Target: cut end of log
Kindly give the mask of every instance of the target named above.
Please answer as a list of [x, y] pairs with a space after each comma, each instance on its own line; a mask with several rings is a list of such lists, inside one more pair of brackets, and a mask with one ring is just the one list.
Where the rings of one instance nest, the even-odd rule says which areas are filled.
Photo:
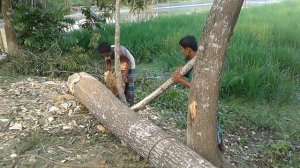
[[74, 84], [76, 84], [80, 79], [80, 74], [78, 73], [76, 73], [68, 77], [68, 81], [67, 82], [69, 90], [73, 95], [74, 92]]
[[79, 72], [81, 73], [76, 73], [72, 75], [69, 77], [68, 78], [68, 86], [70, 93], [72, 93], [73, 95], [74, 91], [74, 85], [79, 82], [81, 77], [89, 78], [95, 80], [96, 80], [95, 78], [87, 73], [83, 72]]
[[83, 77], [88, 78], [95, 80], [96, 80], [94, 77], [89, 74], [85, 72], [80, 72], [79, 75]]

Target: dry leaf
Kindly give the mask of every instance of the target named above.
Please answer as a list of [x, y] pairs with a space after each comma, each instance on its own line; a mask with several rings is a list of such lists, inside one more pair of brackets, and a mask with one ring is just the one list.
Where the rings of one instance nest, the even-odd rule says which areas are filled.
[[5, 122], [9, 121], [9, 119], [0, 119], [1, 122]]
[[71, 108], [68, 112], [68, 116], [71, 117], [74, 115], [74, 112]]
[[22, 130], [23, 128], [22, 124], [20, 123], [15, 123], [13, 126], [9, 127], [9, 130]]
[[47, 118], [47, 119], [50, 124], [54, 119], [55, 118], [51, 116]]
[[73, 96], [69, 94], [64, 94], [62, 95], [56, 95], [54, 98], [55, 101], [59, 101], [66, 100], [68, 101], [75, 100], [77, 99]]
[[16, 158], [18, 155], [14, 153], [9, 156], [12, 158]]
[[60, 103], [60, 107], [65, 110], [67, 110], [70, 106], [70, 104], [66, 103], [62, 103], [61, 105]]
[[55, 112], [59, 111], [59, 108], [58, 108], [54, 106], [53, 106], [47, 111], [50, 112]]
[[105, 127], [102, 126], [102, 125], [98, 125], [96, 126], [98, 130], [102, 133], [104, 133], [106, 131]]

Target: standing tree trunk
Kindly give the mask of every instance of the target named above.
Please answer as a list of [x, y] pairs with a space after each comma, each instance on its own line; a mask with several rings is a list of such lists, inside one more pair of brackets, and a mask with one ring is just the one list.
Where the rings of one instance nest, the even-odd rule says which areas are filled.
[[120, 100], [125, 104], [127, 104], [126, 98], [124, 94], [124, 90], [122, 86], [123, 85], [122, 74], [121, 76], [120, 59], [120, 54], [119, 56], [120, 50], [120, 0], [116, 0], [116, 4], [115, 23], [115, 59], [115, 69], [118, 93]]
[[217, 127], [216, 113], [219, 94], [219, 89], [220, 77], [226, 53], [227, 46], [233, 31], [241, 9], [244, 0], [215, 0], [213, 4], [204, 29], [203, 36], [201, 40], [200, 49], [197, 54], [197, 60], [194, 68], [192, 84], [190, 92], [188, 112], [187, 123], [187, 145], [216, 166], [221, 168], [222, 164], [221, 158], [222, 156], [218, 148], [217, 137]]
[[7, 42], [8, 54], [13, 55], [19, 55], [19, 51], [18, 46], [16, 35], [13, 25], [12, 11], [12, 7], [11, 0], [2, 0], [2, 12], [5, 25], [4, 24], [6, 40]]
[[35, 0], [31, 0], [31, 4], [32, 8], [36, 8], [36, 1]]

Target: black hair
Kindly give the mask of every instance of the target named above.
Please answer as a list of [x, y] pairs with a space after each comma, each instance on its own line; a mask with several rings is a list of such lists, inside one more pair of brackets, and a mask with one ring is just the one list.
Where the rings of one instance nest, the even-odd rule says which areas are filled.
[[195, 37], [191, 35], [188, 35], [184, 37], [179, 41], [179, 45], [183, 47], [183, 48], [187, 48], [188, 47], [192, 49], [193, 51], [197, 51], [198, 47], [197, 42]]
[[100, 53], [111, 52], [112, 49], [110, 44], [107, 42], [102, 42], [101, 44], [100, 42], [98, 49]]

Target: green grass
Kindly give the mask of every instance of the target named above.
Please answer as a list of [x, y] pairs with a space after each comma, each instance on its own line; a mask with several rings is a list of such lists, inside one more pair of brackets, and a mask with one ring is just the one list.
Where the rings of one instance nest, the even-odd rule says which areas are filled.
[[275, 100], [279, 102], [283, 102], [292, 98], [295, 91], [300, 72], [300, 55], [299, 51], [300, 43], [300, 39], [296, 34], [300, 33], [299, 24], [293, 24], [298, 22], [297, 16], [299, 13], [299, 2], [294, 1], [290, 1], [281, 4], [271, 5], [261, 7], [246, 9], [242, 11], [232, 40], [229, 47], [228, 54], [224, 69], [225, 69], [222, 80], [222, 84], [223, 94], [229, 95], [244, 96], [252, 100], [266, 99], [271, 100]]
[[[244, 138], [239, 142], [240, 146], [244, 146], [243, 141], [244, 140], [251, 142], [251, 144], [258, 145], [257, 158], [258, 159], [256, 163], [248, 163], [250, 167], [296, 167], [299, 165], [300, 161], [298, 154], [300, 137], [300, 105], [297, 100], [289, 103], [280, 105], [275, 103], [263, 104], [252, 104], [242, 99], [228, 99], [228, 100], [220, 102], [219, 115], [219, 119], [225, 138], [229, 138], [228, 135], [237, 135]], [[252, 138], [258, 138], [260, 141], [256, 141]]]
[[231, 132], [236, 131], [234, 125], [238, 125], [260, 131], [268, 131], [272, 132], [282, 139], [287, 138], [292, 140], [299, 141], [300, 139], [300, 105], [296, 102], [292, 102], [288, 104], [278, 105], [280, 104], [254, 104], [256, 105], [250, 104], [247, 101], [239, 99], [233, 99], [231, 100], [226, 100], [221, 103], [223, 107], [230, 107], [229, 109], [221, 111], [221, 115], [224, 119], [225, 129]]
[[[121, 28], [121, 44], [127, 47], [134, 54], [137, 59], [137, 62], [143, 62], [143, 60], [157, 60], [161, 57], [169, 60], [173, 58], [173, 53], [178, 51], [178, 42], [181, 37], [187, 34], [192, 34], [199, 38], [201, 32], [206, 15], [196, 15], [198, 16], [190, 15], [184, 15], [180, 16], [172, 16], [155, 19], [146, 22], [134, 23], [135, 24], [129, 23], [123, 24]], [[114, 26], [108, 26], [102, 34], [101, 41], [108, 41], [112, 43], [114, 39]], [[191, 30], [191, 27], [197, 28], [198, 31]]]
[[[221, 95], [223, 98], [232, 97], [241, 97], [253, 101], [273, 101], [281, 103], [286, 102], [294, 98], [296, 89], [296, 85], [299, 85], [300, 63], [300, 36], [300, 24], [298, 21], [298, 17], [300, 9], [300, 2], [296, 1], [289, 1], [283, 3], [243, 9], [242, 10], [231, 41], [228, 48], [227, 58], [224, 65], [224, 72], [222, 76]], [[162, 17], [145, 22], [135, 23], [126, 23], [121, 25], [121, 44], [127, 47], [135, 56], [138, 64], [142, 64], [149, 63], [153, 66], [164, 67], [164, 72], [170, 72], [183, 63], [181, 55], [178, 48], [178, 42], [180, 38], [188, 34], [194, 35], [199, 39], [208, 13], [194, 14], [188, 15], [172, 16]], [[106, 41], [113, 42], [114, 34], [114, 26], [107, 26], [101, 34], [101, 41]]]

